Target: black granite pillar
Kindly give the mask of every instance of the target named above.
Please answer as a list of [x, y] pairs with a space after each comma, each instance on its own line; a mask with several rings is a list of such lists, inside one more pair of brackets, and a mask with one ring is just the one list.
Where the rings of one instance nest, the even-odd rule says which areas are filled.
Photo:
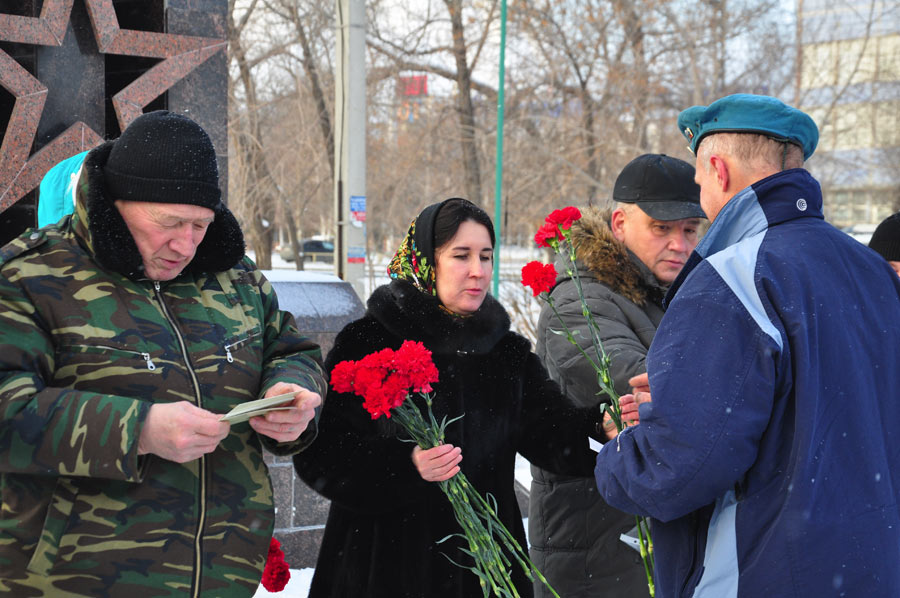
[[[209, 134], [217, 153], [223, 201], [227, 201], [228, 159], [227, 121], [228, 77], [226, 52], [219, 52], [192, 71], [168, 90], [168, 109], [183, 113], [199, 123]], [[200, 36], [225, 39], [227, 34], [227, 3], [220, 0], [169, 0], [165, 15], [168, 33]]]

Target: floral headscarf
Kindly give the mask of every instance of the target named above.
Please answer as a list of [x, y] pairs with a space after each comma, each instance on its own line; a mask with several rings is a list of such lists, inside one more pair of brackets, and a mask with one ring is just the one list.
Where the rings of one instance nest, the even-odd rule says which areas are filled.
[[440, 209], [449, 199], [428, 206], [412, 221], [407, 234], [391, 261], [387, 270], [391, 279], [406, 280], [423, 292], [433, 296], [437, 296], [435, 266], [434, 229], [434, 223]]

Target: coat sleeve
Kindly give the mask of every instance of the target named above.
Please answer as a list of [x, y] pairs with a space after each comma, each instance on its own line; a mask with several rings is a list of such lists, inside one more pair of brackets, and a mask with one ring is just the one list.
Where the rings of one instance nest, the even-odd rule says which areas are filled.
[[[326, 377], [321, 364], [321, 351], [318, 345], [298, 331], [294, 318], [290, 313], [279, 309], [278, 299], [273, 288], [260, 271], [254, 269], [263, 306], [263, 369], [259, 394], [260, 399], [273, 386], [279, 382], [293, 383], [321, 395], [324, 399], [327, 388]], [[260, 439], [268, 451], [280, 456], [291, 455], [307, 448], [317, 437], [321, 411], [319, 407], [314, 420], [294, 443], [280, 443], [261, 435]]]
[[770, 418], [783, 356], [777, 339], [762, 329], [726, 284], [695, 281], [690, 290], [683, 288], [665, 314], [648, 357], [652, 402], [641, 406], [641, 424], [625, 430], [615, 441], [607, 443], [598, 455], [595, 476], [601, 495], [612, 506], [631, 513], [650, 516], [663, 521], [672, 521], [710, 503], [740, 482], [757, 457], [758, 444]]
[[22, 275], [16, 266], [0, 265], [0, 400], [0, 472], [31, 475], [80, 476], [140, 482], [142, 474], [137, 452], [139, 427], [150, 407], [148, 402], [132, 398], [53, 386], [56, 359], [53, 338], [20, 285], [11, 282]]
[[537, 356], [529, 351], [524, 363], [522, 378], [522, 399], [521, 430], [518, 452], [534, 465], [558, 474], [584, 477], [590, 477], [594, 466], [596, 454], [589, 446], [589, 437], [598, 438], [598, 424], [602, 421], [603, 411], [601, 406], [587, 407], [577, 407], [561, 392], [558, 385], [549, 376]]
[[[543, 309], [542, 319], [548, 330], [544, 331], [546, 347], [545, 358], [551, 362], [547, 366], [558, 373], [565, 393], [579, 406], [590, 406], [602, 402], [609, 402], [609, 398], [599, 393], [599, 386], [596, 371], [583, 355], [582, 350], [599, 363], [590, 335], [587, 321], [582, 311], [582, 304], [570, 280], [557, 287], [560, 298], [556, 304], [559, 319], [547, 305]], [[605, 287], [594, 283], [586, 294], [586, 304], [598, 328], [603, 347], [610, 358], [610, 372], [616, 391], [621, 395], [631, 391], [627, 380], [646, 371], [647, 348], [633, 329], [628, 316], [614, 294]], [[573, 345], [565, 335], [552, 332], [563, 329], [560, 319], [574, 335], [577, 345]]]
[[[345, 508], [360, 512], [378, 513], [391, 511], [418, 500], [427, 493], [433, 493], [438, 486], [422, 480], [413, 464], [411, 456], [414, 445], [399, 439], [389, 419], [374, 421], [362, 405], [362, 398], [350, 393], [338, 393], [331, 389], [325, 399], [320, 422], [319, 435], [314, 443], [304, 452], [294, 456], [294, 466], [300, 478], [316, 492]], [[388, 343], [377, 327], [364, 320], [351, 324], [339, 333], [325, 363], [326, 371], [330, 372], [337, 363], [347, 360], [357, 360]]]

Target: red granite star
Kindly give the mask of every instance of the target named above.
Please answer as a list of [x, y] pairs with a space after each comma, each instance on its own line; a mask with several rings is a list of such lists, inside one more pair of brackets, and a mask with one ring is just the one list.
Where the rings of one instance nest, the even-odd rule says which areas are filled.
[[[29, 156], [47, 96], [47, 88], [0, 49], [0, 85], [16, 97], [11, 116], [0, 149], [0, 211], [5, 210], [37, 186], [45, 173], [55, 164], [68, 156], [100, 144], [103, 138], [81, 121], [76, 122], [34, 154]], [[139, 115], [145, 106], [217, 52], [225, 48], [225, 39], [189, 36], [120, 29], [111, 0], [85, 0], [94, 34], [100, 53], [158, 58], [164, 59], [112, 97], [112, 101], [121, 131]], [[74, 0], [44, 0], [40, 17], [0, 14], [0, 41], [52, 46], [61, 46]]]

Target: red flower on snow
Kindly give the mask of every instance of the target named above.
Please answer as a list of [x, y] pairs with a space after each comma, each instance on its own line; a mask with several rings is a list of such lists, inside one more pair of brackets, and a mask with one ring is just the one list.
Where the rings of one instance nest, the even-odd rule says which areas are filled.
[[421, 342], [405, 341], [397, 351], [387, 348], [369, 355], [357, 361], [344, 361], [336, 364], [332, 371], [331, 382], [334, 389], [339, 392], [351, 392], [364, 398], [364, 407], [375, 420], [382, 415], [391, 418], [391, 410], [403, 404], [410, 392], [432, 392], [431, 383], [438, 381], [438, 372], [431, 359], [431, 354]]
[[543, 264], [537, 261], [531, 261], [522, 268], [522, 285], [531, 288], [535, 297], [542, 292], [549, 292], [555, 283], [557, 277], [557, 273], [553, 264]]
[[262, 578], [262, 584], [267, 591], [272, 592], [279, 592], [284, 589], [290, 578], [290, 572], [289, 567], [284, 558], [284, 555], [279, 541], [273, 537], [271, 538], [265, 567]]

